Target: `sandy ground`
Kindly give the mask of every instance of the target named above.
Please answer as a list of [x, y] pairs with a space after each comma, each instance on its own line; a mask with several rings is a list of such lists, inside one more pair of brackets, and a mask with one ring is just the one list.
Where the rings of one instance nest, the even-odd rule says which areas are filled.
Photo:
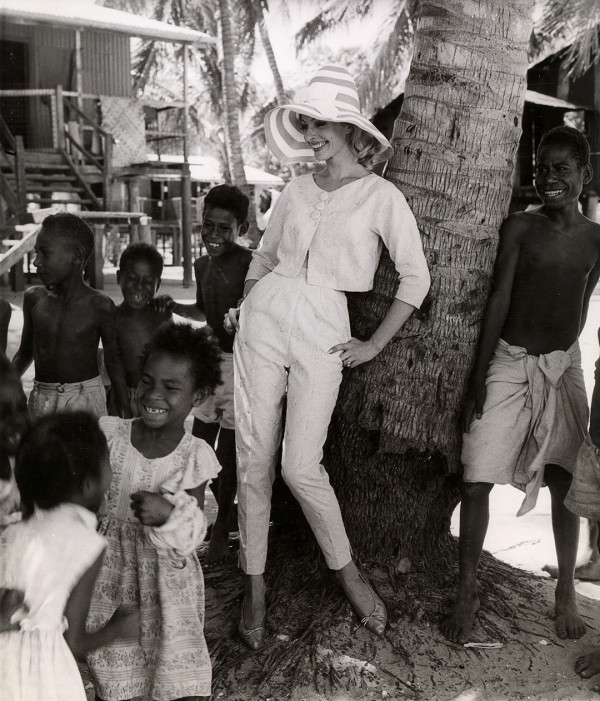
[[[392, 623], [387, 642], [374, 644], [364, 630], [355, 631], [350, 613], [336, 626], [335, 642], [348, 638], [347, 642], [332, 646], [334, 657], [342, 652], [359, 660], [361, 665], [372, 664], [375, 671], [356, 673], [340, 672], [345, 691], [335, 683], [318, 685], [316, 671], [312, 682], [299, 678], [293, 688], [275, 691], [268, 685], [259, 692], [245, 685], [243, 675], [239, 675], [233, 688], [225, 684], [218, 688], [215, 699], [307, 700], [328, 699], [340, 701], [352, 698], [415, 698], [445, 701], [494, 701], [502, 699], [570, 699], [577, 701], [600, 698], [592, 689], [593, 682], [581, 680], [573, 671], [574, 661], [579, 655], [600, 644], [600, 584], [578, 582], [579, 602], [591, 631], [581, 641], [559, 641], [554, 633], [551, 614], [553, 582], [542, 578], [534, 580], [539, 601], [532, 611], [518, 611], [504, 640], [502, 648], [490, 650], [466, 650], [443, 640], [434, 623], [418, 620], [411, 621], [409, 632], [403, 619]], [[509, 487], [496, 487], [492, 493], [490, 525], [485, 547], [499, 559], [530, 572], [547, 577], [541, 568], [556, 561], [550, 521], [550, 505], [547, 490], [543, 490], [535, 509], [520, 519], [515, 518], [521, 499], [520, 493]], [[238, 574], [231, 568], [229, 591], [219, 581], [207, 576], [207, 636], [214, 640], [234, 626], [236, 619], [222, 614], [237, 606], [241, 586]], [[591, 300], [587, 325], [580, 339], [588, 392], [592, 388], [594, 363], [598, 355], [597, 330], [600, 325], [600, 289]], [[10, 301], [13, 309], [9, 333], [8, 353], [12, 356], [18, 346], [22, 324], [22, 296], [0, 287], [0, 296]], [[181, 268], [167, 268], [161, 289], [182, 302], [194, 299], [195, 288], [181, 288]], [[107, 269], [105, 291], [116, 301], [120, 301], [120, 291], [116, 284], [114, 270]], [[411, 659], [410, 669], [404, 667], [393, 637], [403, 641]], [[586, 557], [586, 527], [581, 534], [580, 560]], [[24, 377], [25, 390], [30, 391], [33, 373], [31, 368]], [[490, 629], [484, 625], [479, 631], [480, 639], [491, 642], [485, 633]], [[382, 580], [379, 584], [382, 595], [393, 597]], [[458, 513], [453, 518], [453, 533], [457, 531]], [[243, 656], [244, 648], [240, 647], [235, 653]], [[315, 669], [322, 665], [317, 659]], [[213, 512], [214, 502], [209, 507]]]

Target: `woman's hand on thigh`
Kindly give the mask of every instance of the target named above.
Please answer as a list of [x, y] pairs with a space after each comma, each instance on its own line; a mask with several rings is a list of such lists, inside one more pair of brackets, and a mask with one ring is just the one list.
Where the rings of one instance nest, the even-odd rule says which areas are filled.
[[348, 342], [336, 345], [327, 351], [331, 354], [338, 352], [340, 353], [340, 358], [344, 367], [355, 367], [371, 360], [379, 353], [379, 350], [372, 341], [362, 341], [353, 337]]

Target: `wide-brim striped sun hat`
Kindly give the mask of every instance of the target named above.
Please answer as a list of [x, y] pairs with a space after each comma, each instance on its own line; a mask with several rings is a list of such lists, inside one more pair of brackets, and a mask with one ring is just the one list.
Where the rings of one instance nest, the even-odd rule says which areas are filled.
[[380, 151], [374, 155], [372, 162], [375, 163], [389, 159], [393, 152], [392, 146], [386, 137], [367, 119], [360, 113], [360, 103], [355, 82], [347, 69], [341, 66], [328, 65], [323, 67], [312, 77], [307, 88], [299, 92], [294, 102], [270, 110], [265, 117], [264, 124], [267, 143], [274, 156], [281, 162], [285, 164], [300, 162], [315, 162], [313, 149], [305, 142], [304, 133], [300, 130], [297, 115], [303, 115], [316, 119], [333, 122], [353, 124], [374, 137], [381, 145]]

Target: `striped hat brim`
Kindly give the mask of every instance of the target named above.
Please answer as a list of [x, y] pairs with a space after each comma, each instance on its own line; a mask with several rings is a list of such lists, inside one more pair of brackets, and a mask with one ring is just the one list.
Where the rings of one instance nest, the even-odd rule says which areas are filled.
[[307, 144], [302, 133], [298, 127], [294, 116], [298, 114], [325, 121], [352, 124], [374, 137], [381, 144], [381, 149], [372, 159], [373, 163], [384, 161], [390, 158], [393, 152], [392, 146], [386, 137], [352, 105], [339, 105], [339, 101], [320, 101], [318, 105], [299, 102], [277, 107], [269, 111], [265, 117], [264, 124], [267, 143], [274, 156], [284, 164], [303, 162], [312, 163], [316, 161], [313, 150]]

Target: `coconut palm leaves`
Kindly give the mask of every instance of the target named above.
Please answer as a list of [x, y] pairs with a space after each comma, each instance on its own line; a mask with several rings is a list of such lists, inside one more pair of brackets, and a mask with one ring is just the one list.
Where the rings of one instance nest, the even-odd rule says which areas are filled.
[[593, 63], [598, 60], [600, 53], [600, 2], [596, 0], [545, 0], [542, 10], [542, 16], [535, 29], [538, 43], [551, 42], [563, 42], [568, 45], [565, 58], [571, 74], [577, 77], [586, 72]]
[[412, 47], [414, 32], [414, 23], [420, 7], [420, 0], [391, 0], [387, 3], [383, 3], [379, 0], [328, 0], [322, 10], [312, 19], [304, 25], [296, 35], [296, 46], [299, 51], [329, 32], [337, 30], [357, 20], [364, 19], [376, 13], [381, 19], [377, 34], [378, 38], [366, 65], [359, 74], [355, 76], [360, 96], [366, 110], [373, 111], [376, 106], [387, 103], [394, 95], [393, 90], [403, 69], [408, 67], [412, 53]]

